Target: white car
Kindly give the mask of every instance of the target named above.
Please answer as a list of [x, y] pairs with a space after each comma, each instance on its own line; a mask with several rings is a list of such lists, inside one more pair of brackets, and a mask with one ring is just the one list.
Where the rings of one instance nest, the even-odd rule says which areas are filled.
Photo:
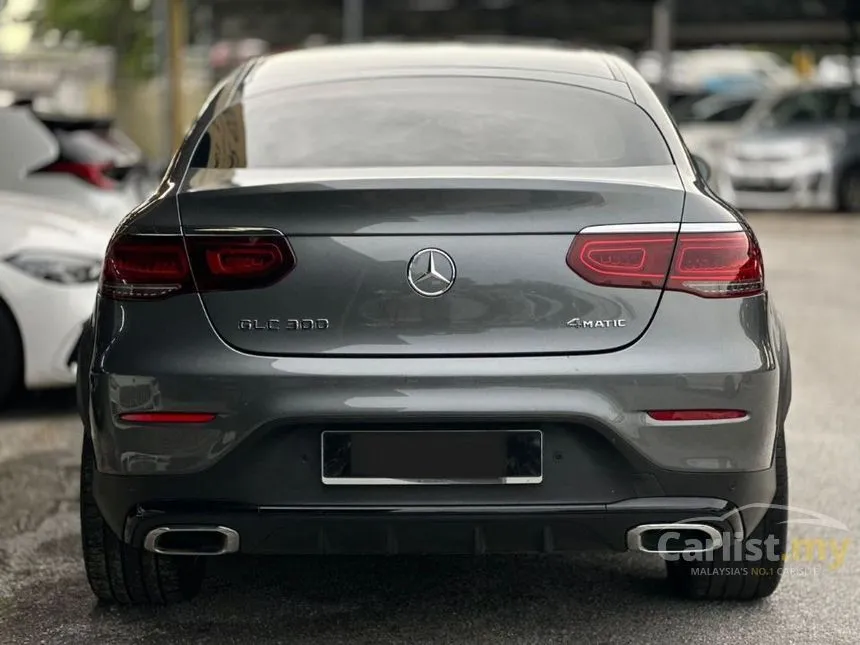
[[83, 325], [92, 316], [104, 254], [114, 227], [113, 223], [58, 201], [14, 193], [0, 192], [0, 358], [0, 406], [10, 401], [22, 388], [42, 389], [74, 385], [77, 347]]
[[[672, 52], [669, 75], [671, 83], [675, 85], [688, 86], [704, 86], [715, 79], [728, 76], [746, 76], [759, 80], [764, 88], [784, 88], [796, 86], [802, 80], [792, 66], [772, 52], [718, 47], [714, 48]], [[640, 55], [636, 63], [638, 69], [649, 82], [654, 83], [661, 79], [663, 72], [663, 64], [659, 52], [647, 51]]]
[[6, 154], [0, 155], [0, 191], [19, 192], [60, 199], [77, 205], [94, 215], [105, 217], [116, 223], [144, 199], [151, 188], [148, 170], [144, 167], [140, 150], [106, 120], [40, 115], [27, 106], [0, 107], [0, 142]]

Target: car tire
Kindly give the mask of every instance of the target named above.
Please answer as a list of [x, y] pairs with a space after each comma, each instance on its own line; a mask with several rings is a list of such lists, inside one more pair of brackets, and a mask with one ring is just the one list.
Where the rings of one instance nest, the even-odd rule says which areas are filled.
[[854, 166], [845, 171], [839, 183], [838, 192], [838, 204], [840, 212], [855, 213], [860, 213], [860, 166]]
[[87, 433], [83, 443], [80, 485], [80, 506], [82, 541], [84, 561], [88, 582], [93, 592], [100, 601], [107, 604], [132, 605], [166, 605], [191, 599], [200, 591], [204, 575], [203, 558], [190, 556], [162, 556], [126, 544], [119, 539], [105, 521], [98, 507], [93, 494], [93, 479], [95, 464], [93, 445]]
[[[712, 560], [697, 561], [675, 560], [666, 562], [669, 581], [674, 591], [684, 598], [700, 600], [755, 600], [765, 598], [775, 592], [781, 581], [787, 542], [788, 476], [784, 432], [780, 427], [775, 446], [776, 491], [770, 508], [739, 550], [742, 555], [742, 560], [726, 560], [722, 548], [714, 552]], [[764, 541], [770, 537], [777, 540], [771, 554], [768, 549], [762, 549], [761, 558], [750, 558], [745, 546], [752, 540]], [[734, 545], [729, 553], [736, 553]], [[712, 570], [703, 572], [696, 569]]]
[[2, 300], [0, 300], [0, 354], [3, 358], [0, 362], [0, 409], [2, 409], [12, 401], [23, 389], [23, 348], [18, 327], [11, 312]]

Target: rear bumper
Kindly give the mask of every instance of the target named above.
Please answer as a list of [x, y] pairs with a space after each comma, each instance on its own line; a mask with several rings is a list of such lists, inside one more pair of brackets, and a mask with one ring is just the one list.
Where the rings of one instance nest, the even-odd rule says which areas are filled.
[[164, 526], [220, 526], [230, 528], [239, 534], [239, 553], [262, 555], [302, 554], [386, 555], [405, 554], [464, 554], [545, 553], [596, 550], [625, 551], [627, 531], [642, 524], [682, 522], [694, 518], [714, 527], [724, 535], [743, 535], [743, 516], [722, 500], [695, 498], [654, 498], [627, 500], [607, 505], [467, 506], [396, 507], [363, 508], [319, 507], [216, 509], [193, 513], [163, 507], [157, 510], [144, 510], [128, 519], [124, 532], [124, 542], [141, 547], [149, 531]]
[[[141, 351], [153, 336], [147, 317], [125, 312], [122, 326], [109, 315], [98, 315], [87, 415], [97, 459], [93, 493], [113, 531], [138, 545], [150, 529], [172, 524], [223, 525], [240, 532], [243, 552], [271, 553], [362, 552], [522, 552], [578, 549], [588, 545], [623, 550], [626, 531], [638, 524], [680, 521], [772, 500], [776, 481], [771, 465], [774, 439], [781, 418], [786, 347], [766, 296], [717, 302], [667, 292], [647, 335], [626, 350], [602, 355], [453, 359], [248, 357], [223, 345], [214, 334], [200, 333], [208, 324], [197, 299], [180, 297], [163, 302], [165, 319], [184, 322]], [[320, 434], [323, 429], [396, 427], [400, 430], [446, 428], [492, 429], [502, 427], [541, 428], [544, 436], [544, 476], [540, 485], [428, 486], [326, 486], [321, 481]], [[118, 415], [143, 409], [218, 413], [215, 422], [197, 426], [150, 427], [121, 422]], [[748, 417], [728, 423], [653, 423], [643, 410], [728, 408], [748, 411]], [[758, 508], [743, 511], [744, 527], [755, 527], [763, 511]]]
[[[110, 474], [188, 474], [205, 471], [253, 439], [273, 431], [287, 436], [297, 426], [358, 423], [366, 425], [464, 422], [486, 429], [495, 423], [580, 425], [660, 469], [700, 472], [753, 471], [768, 468], [781, 409], [786, 350], [781, 331], [766, 296], [717, 302], [677, 293], [666, 293], [648, 333], [631, 347], [607, 354], [563, 356], [456, 358], [289, 358], [249, 356], [231, 349], [206, 330], [209, 325], [195, 296], [179, 297], [160, 303], [165, 320], [184, 321], [154, 339], [149, 315], [134, 316], [131, 305], [124, 307], [119, 320], [107, 315], [98, 315], [94, 366], [86, 385], [90, 390], [89, 424], [92, 430], [98, 469]], [[203, 426], [169, 427], [142, 426], [118, 420], [122, 413], [146, 410], [216, 412], [217, 419]], [[657, 423], [647, 417], [646, 409], [743, 409], [749, 416], [731, 422]], [[318, 452], [318, 437], [313, 435], [301, 449]]]
[[224, 526], [239, 532], [243, 553], [469, 553], [565, 551], [593, 548], [624, 550], [626, 533], [639, 524], [702, 521], [722, 529], [736, 508], [741, 510], [732, 533], [758, 525], [765, 504], [773, 498], [776, 480], [773, 468], [749, 472], [678, 472], [655, 467], [629, 447], [618, 447], [585, 426], [544, 426], [543, 482], [535, 485], [325, 486], [321, 479], [318, 453], [319, 427], [297, 427], [285, 432], [277, 425], [251, 439], [204, 472], [181, 475], [159, 474], [157, 462], [148, 475], [117, 475], [95, 472], [93, 494], [110, 527], [128, 542], [139, 546], [151, 529], [168, 526]]
[[[364, 506], [248, 506], [220, 503], [163, 502], [153, 505], [139, 505], [126, 518], [111, 516], [112, 524], [122, 520], [114, 530], [129, 544], [142, 548], [149, 532], [162, 527], [226, 527], [239, 534], [239, 553], [265, 555], [300, 554], [471, 554], [568, 552], [586, 550], [627, 551], [627, 533], [642, 524], [692, 522], [712, 526], [728, 538], [747, 535], [761, 519], [761, 508], [738, 508], [734, 503], [715, 498], [680, 496], [625, 499], [607, 504], [539, 504]], [[773, 472], [765, 471], [744, 476], [739, 488], [733, 487], [732, 492], [751, 502], [773, 494]], [[123, 505], [114, 494], [100, 500], [100, 505], [118, 509]]]
[[775, 173], [757, 184], [750, 183], [750, 179], [743, 169], [728, 164], [728, 169], [718, 180], [718, 193], [739, 209], [770, 210], [813, 209], [824, 210], [834, 210], [837, 205], [835, 184], [832, 166], [824, 164], [789, 173]]

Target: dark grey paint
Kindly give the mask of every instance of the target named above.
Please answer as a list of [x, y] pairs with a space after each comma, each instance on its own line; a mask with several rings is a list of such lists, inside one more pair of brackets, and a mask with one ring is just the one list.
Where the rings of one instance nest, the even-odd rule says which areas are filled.
[[[351, 355], [526, 354], [605, 351], [631, 343], [644, 332], [659, 301], [660, 290], [610, 289], [590, 284], [571, 271], [565, 260], [575, 234], [591, 224], [624, 221], [629, 223], [680, 222], [684, 194], [676, 187], [638, 186], [616, 181], [523, 179], [514, 177], [503, 179], [376, 180], [376, 189], [351, 188], [353, 181], [324, 187], [292, 184], [184, 193], [178, 199], [185, 232], [230, 226], [273, 228], [288, 235], [298, 266], [286, 279], [267, 288], [240, 292], [206, 294], [202, 299], [214, 328], [230, 346], [262, 355], [334, 353]], [[427, 299], [415, 293], [403, 278], [411, 257], [423, 248], [438, 248], [451, 255], [457, 267], [457, 280], [445, 298]], [[308, 331], [242, 330], [239, 320], [267, 320], [328, 319], [328, 329]], [[565, 324], [575, 316], [588, 320], [623, 320], [625, 327], [572, 329]], [[670, 186], [679, 183], [674, 168], [643, 169]]]
[[[152, 303], [98, 301], [92, 336], [84, 341], [80, 383], [84, 419], [94, 440], [100, 470], [120, 475], [150, 473], [130, 481], [122, 495], [144, 501], [164, 488], [143, 489], [160, 474], [186, 474], [165, 484], [172, 499], [212, 499], [257, 504], [299, 504], [322, 500], [327, 504], [506, 503], [561, 501], [574, 504], [653, 494], [705, 495], [699, 484], [668, 490], [609, 477], [613, 464], [594, 458], [601, 469], [599, 496], [556, 484], [533, 487], [323, 489], [311, 454], [265, 453], [264, 436], [285, 436], [300, 424], [461, 421], [560, 424], [554, 435], [562, 448], [572, 432], [604, 437], [617, 466], [640, 483], [676, 473], [725, 473], [705, 494], [733, 500], [770, 466], [774, 441], [790, 402], [790, 368], [784, 331], [768, 296], [714, 301], [680, 293], [652, 293], [596, 289], [564, 269], [564, 246], [585, 225], [663, 221], [684, 222], [743, 222], [740, 215], [718, 200], [697, 175], [673, 124], [645, 82], [627, 64], [613, 58], [555, 52], [526, 60], [506, 52], [495, 59], [497, 67], [573, 66], [580, 82], [590, 74], [627, 82], [632, 96], [661, 129], [676, 165], [669, 179], [627, 177], [620, 187], [610, 170], [602, 177], [489, 177], [490, 186], [478, 186], [464, 172], [460, 183], [428, 176], [413, 178], [428, 189], [391, 184], [391, 177], [364, 177], [362, 186], [343, 178], [318, 178], [297, 192], [294, 184], [274, 191], [270, 183], [242, 175], [202, 180], [202, 189], [181, 194], [184, 227], [271, 225], [293, 237], [299, 259], [296, 275], [271, 290], [205, 297], [186, 295]], [[465, 276], [450, 298], [448, 313], [420, 319], [418, 333], [408, 339], [390, 316], [377, 328], [365, 307], [385, 300], [360, 274], [370, 274], [398, 305], [407, 297], [404, 285], [395, 283], [396, 263], [404, 274], [409, 253], [432, 243], [444, 247], [462, 263]], [[406, 63], [396, 55], [357, 48], [345, 53], [327, 52], [270, 59], [268, 72], [243, 82], [252, 66], [239, 70], [212, 93], [212, 100], [290, 85], [291, 74], [358, 74]], [[245, 346], [267, 353], [256, 356], [230, 347], [209, 327], [207, 309], [221, 332], [230, 340], [230, 318], [301, 314], [328, 301], [346, 323], [327, 340], [320, 336], [313, 341], [242, 340]], [[193, 147], [217, 108], [210, 102], [190, 132], [155, 197], [130, 216], [119, 231], [175, 232], [180, 223], [176, 199]], [[243, 446], [242, 469], [281, 458], [288, 482], [234, 489], [228, 477], [216, 491], [187, 474], [204, 471]], [[572, 304], [603, 315], [628, 312], [633, 326], [586, 339], [552, 327]], [[736, 423], [665, 426], [648, 424], [644, 409], [733, 408], [749, 411], [749, 418]], [[119, 422], [118, 414], [138, 410], [211, 411], [221, 415], [210, 426], [154, 428]], [[425, 68], [439, 63], [492, 66], [459, 49], [416, 48], [407, 64]], [[502, 317], [468, 316], [470, 302], [483, 299], [496, 269]], [[561, 306], [557, 314], [516, 324], [530, 293]], [[451, 351], [493, 351], [530, 352], [529, 356], [451, 357]], [[503, 185], [516, 209], [475, 192]], [[116, 477], [97, 492], [101, 504], [114, 499], [124, 477]], [[367, 346], [388, 356], [343, 357], [332, 354]], [[573, 353], [621, 346], [642, 333], [638, 341], [612, 353]], [[323, 280], [326, 261], [331, 274], [346, 281], [335, 285]], [[404, 350], [434, 353], [432, 357], [404, 358]], [[252, 196], [224, 186], [248, 183]], [[452, 217], [457, 204], [473, 206], [459, 218]], [[303, 348], [315, 356], [276, 356]], [[348, 212], [339, 200], [348, 194], [356, 200]], [[351, 290], [362, 302], [354, 307], [345, 299]], [[564, 351], [563, 355], [537, 356], [538, 351]], [[114, 521], [133, 508], [118, 506]], [[531, 291], [515, 281], [531, 281]], [[297, 434], [294, 446], [308, 438]]]
[[[573, 274], [564, 261], [573, 235], [517, 235], [515, 245], [509, 236], [429, 235], [425, 236], [291, 237], [291, 244], [299, 260], [295, 270], [288, 278], [266, 289], [204, 294], [203, 301], [215, 329], [228, 344], [258, 354], [440, 355], [565, 353], [614, 349], [633, 341], [645, 330], [660, 298], [659, 289], [610, 289], [590, 284]], [[412, 291], [405, 278], [405, 268], [413, 254], [424, 248], [438, 248], [449, 254], [457, 265], [455, 284], [444, 297], [425, 298]], [[323, 331], [245, 331], [238, 328], [239, 318], [266, 321], [270, 319], [328, 319], [331, 325]], [[565, 326], [574, 316], [589, 320], [625, 320], [626, 327], [578, 329]]]
[[[209, 331], [197, 296], [181, 296], [158, 304], [161, 321], [183, 321], [158, 325], [148, 315], [151, 303], [100, 304], [97, 318], [92, 400], [92, 426], [101, 468], [108, 472], [135, 473], [134, 461], [158, 460], [164, 472], [183, 473], [206, 469], [266, 424], [365, 419], [408, 422], [432, 419], [541, 419], [597, 425], [617, 440], [627, 443], [659, 467], [689, 471], [758, 470], [769, 466], [773, 439], [781, 411], [780, 389], [785, 378], [787, 348], [767, 297], [721, 301], [708, 300], [677, 293], [666, 293], [648, 332], [634, 346], [612, 354], [546, 357], [422, 358], [253, 357], [228, 348]], [[150, 429], [116, 421], [117, 414], [140, 409], [122, 402], [158, 401], [157, 409], [217, 412], [223, 416], [208, 427]], [[642, 410], [700, 407], [750, 410], [748, 422], [680, 427], [648, 425]], [[167, 330], [153, 344], [153, 328]], [[330, 495], [356, 495], [347, 491]]]

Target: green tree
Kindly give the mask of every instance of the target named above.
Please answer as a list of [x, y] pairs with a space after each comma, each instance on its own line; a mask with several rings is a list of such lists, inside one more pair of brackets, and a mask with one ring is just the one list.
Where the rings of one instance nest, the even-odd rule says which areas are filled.
[[118, 74], [133, 77], [145, 77], [153, 74], [153, 41], [151, 16], [149, 10], [136, 10], [132, 0], [44, 0], [36, 18], [39, 32], [43, 33], [55, 29], [62, 33], [79, 32], [84, 40], [100, 45], [113, 46], [117, 52]]

